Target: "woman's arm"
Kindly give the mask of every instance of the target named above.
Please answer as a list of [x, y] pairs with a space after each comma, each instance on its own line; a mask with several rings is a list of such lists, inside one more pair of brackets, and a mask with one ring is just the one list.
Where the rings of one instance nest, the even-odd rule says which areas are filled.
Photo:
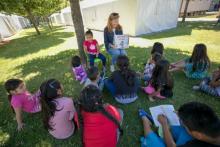
[[110, 49], [109, 48], [109, 41], [107, 28], [105, 28], [104, 31], [104, 42], [106, 50]]
[[15, 111], [17, 124], [18, 124], [17, 129], [19, 131], [23, 129], [24, 125], [22, 121], [22, 109], [20, 108], [14, 108]]

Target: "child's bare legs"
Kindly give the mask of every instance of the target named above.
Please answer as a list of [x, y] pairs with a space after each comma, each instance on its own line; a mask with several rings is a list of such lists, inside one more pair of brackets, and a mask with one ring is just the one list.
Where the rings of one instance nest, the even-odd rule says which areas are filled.
[[185, 66], [185, 61], [183, 60], [173, 63], [171, 63], [171, 69], [168, 71], [174, 71], [183, 70]]
[[142, 121], [144, 129], [144, 135], [145, 137], [150, 133], [152, 132], [151, 125], [151, 123], [146, 116], [142, 116]]

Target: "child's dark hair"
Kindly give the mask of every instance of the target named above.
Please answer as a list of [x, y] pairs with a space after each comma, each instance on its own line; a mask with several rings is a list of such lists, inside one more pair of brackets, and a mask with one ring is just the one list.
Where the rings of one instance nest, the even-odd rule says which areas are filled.
[[207, 69], [207, 67], [210, 67], [210, 60], [207, 54], [207, 49], [206, 45], [201, 43], [202, 44], [196, 44], [194, 47], [193, 52], [189, 60], [190, 63], [193, 63], [193, 71], [198, 70], [196, 69], [201, 69], [203, 71]]
[[[5, 88], [8, 94], [8, 99], [9, 103], [11, 103], [12, 95], [10, 92], [16, 90], [19, 86], [22, 82], [23, 84], [23, 81], [19, 79], [10, 79], [6, 81], [4, 85]], [[11, 106], [13, 113], [14, 111], [14, 110]]]
[[153, 54], [157, 52], [158, 53], [162, 55], [163, 55], [164, 48], [163, 44], [159, 42], [155, 42], [151, 51], [151, 54]]
[[73, 56], [71, 61], [72, 67], [77, 67], [81, 65], [81, 60], [79, 56]]
[[93, 33], [90, 29], [86, 31], [85, 35], [89, 35], [93, 36]]
[[173, 87], [173, 81], [170, 75], [169, 70], [170, 63], [166, 60], [164, 59], [162, 59], [157, 62], [152, 74], [151, 83], [152, 81], [152, 85], [156, 90], [160, 87], [157, 86], [165, 85], [169, 85], [169, 87]]
[[56, 110], [57, 111], [61, 111], [56, 108], [56, 103], [55, 99], [59, 97], [61, 95], [58, 95], [57, 90], [62, 88], [60, 82], [55, 79], [49, 79], [41, 84], [40, 88], [41, 96], [40, 94], [41, 99], [42, 111], [43, 118], [43, 122], [45, 129], [49, 130], [53, 130], [53, 124], [50, 124], [49, 122], [50, 118], [54, 116]]
[[[101, 91], [95, 86], [94, 85], [90, 85], [86, 87], [81, 91], [79, 102], [80, 108], [80, 109], [86, 112], [99, 112], [101, 113], [110, 120], [117, 125], [122, 135], [123, 131], [120, 124], [118, 120], [107, 111], [105, 110], [103, 100]], [[82, 126], [82, 133], [83, 131], [83, 124]], [[82, 121], [83, 123], [83, 119], [82, 117]]]
[[160, 53], [154, 52], [156, 53], [152, 54], [152, 60], [156, 63], [160, 60], [162, 59], [162, 55]]
[[197, 131], [211, 137], [215, 138], [219, 136], [220, 136], [220, 121], [218, 117], [215, 113], [208, 105], [198, 102], [190, 102], [185, 104], [184, 104], [179, 108], [178, 113], [180, 119], [185, 126], [191, 131]]
[[91, 81], [95, 81], [97, 78], [99, 74], [99, 69], [97, 67], [93, 66], [94, 67], [90, 67], [87, 71], [87, 76]]
[[129, 65], [129, 61], [128, 57], [124, 55], [120, 55], [119, 57], [118, 55], [117, 61], [117, 65], [121, 74], [126, 82], [128, 86], [134, 86], [135, 82], [136, 75], [134, 71], [130, 70]]

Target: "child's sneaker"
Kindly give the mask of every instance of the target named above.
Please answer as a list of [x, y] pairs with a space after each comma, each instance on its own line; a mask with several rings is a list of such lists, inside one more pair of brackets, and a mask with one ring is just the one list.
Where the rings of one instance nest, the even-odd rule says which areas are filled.
[[195, 91], [198, 91], [200, 88], [200, 86], [196, 85], [195, 86], [194, 85], [192, 89]]
[[114, 65], [111, 65], [110, 67], [110, 71], [113, 72], [115, 71], [115, 69]]

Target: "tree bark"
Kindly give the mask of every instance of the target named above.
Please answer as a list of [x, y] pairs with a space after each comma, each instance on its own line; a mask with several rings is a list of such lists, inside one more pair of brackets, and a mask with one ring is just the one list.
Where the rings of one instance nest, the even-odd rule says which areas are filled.
[[52, 30], [52, 26], [50, 25], [50, 21], [48, 17], [47, 16], [43, 18], [45, 19], [50, 30]]
[[84, 27], [82, 17], [79, 1], [80, 0], [68, 0], [70, 1], [71, 13], [76, 35], [78, 45], [79, 53], [83, 63], [87, 65], [86, 57], [83, 47], [83, 43], [85, 39], [84, 34]]
[[35, 29], [37, 33], [37, 35], [40, 35], [40, 32], [38, 28], [34, 17], [30, 9], [26, 8], [25, 9], [27, 12], [29, 18]]
[[185, 21], [186, 15], [187, 15], [187, 11], [189, 4], [190, 0], [186, 0], [184, 11], [184, 13], [182, 19], [182, 23], [186, 22]]

